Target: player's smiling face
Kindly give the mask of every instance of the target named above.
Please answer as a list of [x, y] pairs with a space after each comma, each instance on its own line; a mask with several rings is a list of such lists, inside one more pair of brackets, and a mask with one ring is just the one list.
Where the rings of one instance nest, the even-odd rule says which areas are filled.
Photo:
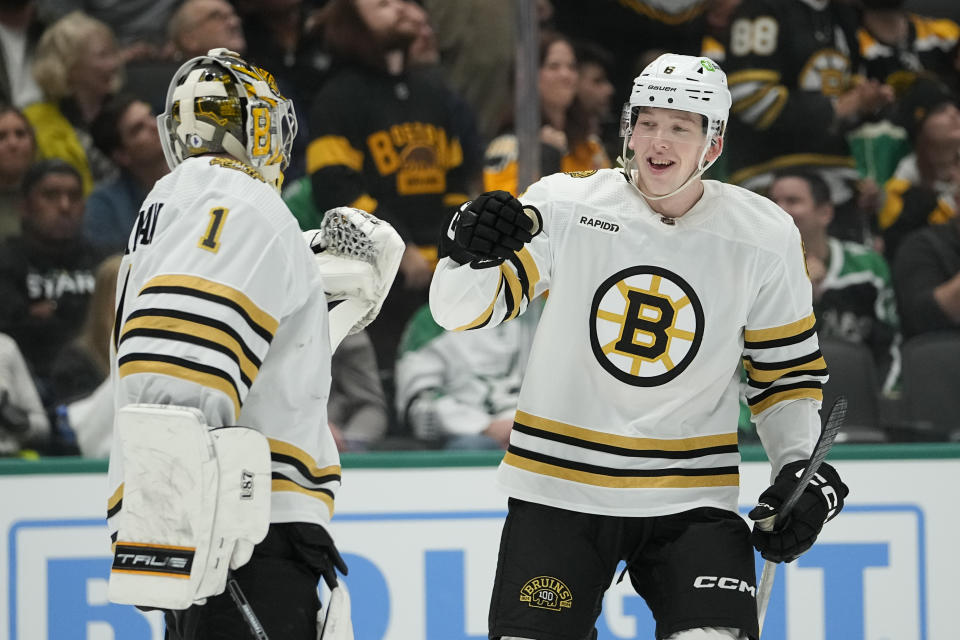
[[[696, 169], [705, 140], [702, 115], [690, 112], [671, 109], [645, 107], [640, 110], [628, 146], [633, 151], [641, 184], [646, 192], [652, 195], [664, 195], [670, 193], [682, 185]], [[709, 161], [711, 150], [706, 157]]]

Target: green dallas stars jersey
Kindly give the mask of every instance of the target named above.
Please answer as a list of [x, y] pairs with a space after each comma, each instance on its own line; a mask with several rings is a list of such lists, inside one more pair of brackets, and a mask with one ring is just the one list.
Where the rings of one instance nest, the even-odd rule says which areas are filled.
[[814, 304], [818, 333], [824, 337], [833, 337], [867, 345], [871, 350], [878, 367], [878, 377], [883, 383], [884, 391], [895, 386], [900, 370], [898, 329], [899, 325], [890, 270], [882, 256], [865, 246], [829, 238], [830, 255], [821, 298]]

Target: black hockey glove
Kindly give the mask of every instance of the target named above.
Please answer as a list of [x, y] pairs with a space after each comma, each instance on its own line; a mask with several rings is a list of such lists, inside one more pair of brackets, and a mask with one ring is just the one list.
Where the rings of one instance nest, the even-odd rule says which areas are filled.
[[302, 557], [307, 564], [317, 575], [322, 577], [331, 590], [337, 585], [337, 571], [344, 575], [348, 575], [348, 569], [327, 530], [322, 525], [307, 523], [290, 523], [289, 528], [289, 536]]
[[841, 481], [837, 472], [832, 466], [824, 462], [813, 477], [785, 521], [777, 522], [775, 530], [764, 531], [762, 527], [778, 514], [778, 510], [796, 486], [808, 461], [803, 460], [787, 464], [780, 471], [773, 485], [761, 494], [758, 505], [747, 514], [755, 522], [751, 538], [752, 544], [761, 554], [764, 559], [774, 562], [791, 562], [810, 548], [817, 538], [824, 524], [839, 513], [849, 492], [848, 487]]
[[538, 210], [530, 205], [525, 206], [508, 192], [499, 190], [483, 193], [474, 200], [464, 203], [454, 215], [441, 240], [441, 255], [448, 255], [461, 264], [474, 263], [478, 266], [490, 266], [499, 264], [512, 255], [539, 233], [542, 227], [542, 218]]

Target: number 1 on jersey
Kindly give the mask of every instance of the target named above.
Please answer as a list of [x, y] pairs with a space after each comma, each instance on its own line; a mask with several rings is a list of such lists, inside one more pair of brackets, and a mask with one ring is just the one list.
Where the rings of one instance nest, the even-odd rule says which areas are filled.
[[209, 211], [210, 221], [205, 233], [201, 238], [198, 244], [199, 247], [215, 253], [218, 251], [220, 245], [219, 238], [229, 210], [223, 207], [215, 207]]

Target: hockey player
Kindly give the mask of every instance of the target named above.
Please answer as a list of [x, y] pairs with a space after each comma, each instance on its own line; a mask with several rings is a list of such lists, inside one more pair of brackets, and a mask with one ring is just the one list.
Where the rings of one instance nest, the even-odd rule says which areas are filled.
[[664, 54], [637, 76], [622, 117], [624, 168], [548, 176], [531, 186], [519, 201], [505, 192], [486, 193], [462, 206], [444, 231], [443, 257], [430, 287], [431, 310], [440, 325], [457, 331], [495, 325], [524, 312], [531, 301], [549, 290], [523, 383], [509, 446], [497, 478], [510, 497], [490, 610], [490, 637], [544, 640], [596, 638], [594, 623], [618, 562], [624, 559], [634, 588], [649, 604], [657, 623], [656, 638], [673, 640], [757, 638], [753, 543], [768, 560], [791, 561], [809, 548], [825, 522], [841, 509], [847, 490], [832, 467], [825, 464], [784, 526], [769, 534], [755, 527], [752, 535], [737, 513], [739, 475], [737, 437], [739, 364], [742, 357], [749, 377], [748, 404], [773, 468], [772, 483], [750, 515], [757, 520], [774, 514], [794, 485], [819, 433], [818, 411], [827, 370], [818, 348], [800, 237], [789, 216], [768, 200], [738, 187], [700, 178], [721, 153], [730, 100], [724, 73], [709, 58]]
[[249, 637], [256, 624], [233, 602], [244, 595], [268, 637], [298, 640], [314, 640], [318, 626], [317, 584], [321, 576], [332, 589], [346, 568], [327, 529], [340, 483], [339, 457], [325, 418], [332, 348], [349, 331], [358, 330], [373, 318], [393, 279], [404, 245], [393, 228], [358, 210], [336, 209], [326, 214], [341, 236], [352, 233], [352, 247], [367, 251], [356, 258], [329, 255], [339, 239], [329, 225], [304, 237], [278, 193], [297, 127], [293, 107], [278, 91], [272, 77], [224, 48], [187, 61], [173, 77], [158, 125], [171, 173], [157, 182], [143, 204], [120, 267], [112, 369], [118, 411], [110, 460], [108, 518], [115, 551], [109, 587], [111, 601], [166, 610], [167, 638], [183, 640]]

